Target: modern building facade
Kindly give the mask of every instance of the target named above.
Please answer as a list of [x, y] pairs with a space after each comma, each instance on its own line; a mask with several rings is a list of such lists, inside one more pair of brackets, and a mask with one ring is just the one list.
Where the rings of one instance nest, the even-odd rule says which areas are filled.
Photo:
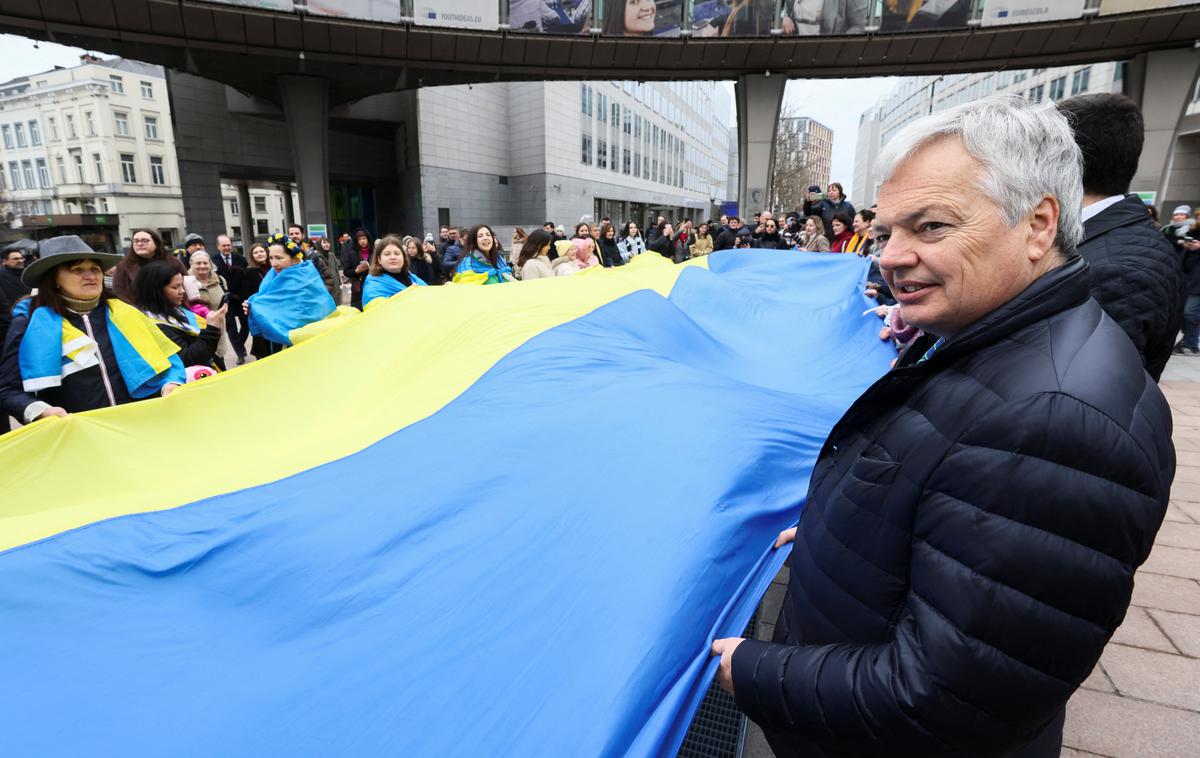
[[18, 78], [0, 86], [0, 201], [8, 225], [54, 226], [54, 217], [100, 216], [105, 222], [116, 220], [113, 247], [124, 247], [134, 228], [157, 229], [167, 244], [178, 244], [185, 229], [179, 170], [175, 155], [171, 111], [164, 73], [160, 67], [123, 59], [101, 60], [92, 56], [82, 56], [81, 65]]
[[221, 192], [225, 217], [225, 228], [236, 246], [243, 247], [243, 239], [262, 239], [273, 233], [285, 231], [287, 226], [300, 217], [298, 197], [293, 186], [283, 190], [276, 188], [263, 188], [248, 185], [246, 189], [251, 208], [249, 217], [251, 228], [243, 233], [244, 214], [238, 184], [222, 183]]
[[546, 219], [569, 226], [582, 220], [646, 221], [659, 214], [672, 218], [705, 216], [728, 197], [729, 103], [725, 88], [714, 82], [646, 83], [623, 81], [523, 82], [424, 89], [418, 93], [419, 129], [417, 134], [421, 180], [421, 228], [484, 222], [501, 226], [539, 227]]
[[859, 125], [854, 187], [856, 204], [866, 208], [875, 203], [880, 181], [874, 164], [879, 150], [903, 126], [922, 116], [997, 93], [1018, 95], [1034, 102], [1047, 102], [1087, 93], [1121, 92], [1124, 63], [1117, 61], [1070, 66], [904, 78], [891, 95], [881, 100], [863, 114]]
[[[831, 128], [809, 117], [793, 117], [780, 120], [779, 129], [781, 134], [785, 131], [791, 132], [797, 138], [796, 142], [800, 152], [800, 159], [804, 168], [802, 185], [806, 186], [817, 185], [825, 189], [831, 180], [833, 132]], [[777, 136], [777, 145], [782, 141], [781, 136]]]
[[[438, 227], [489, 223], [504, 237], [511, 227], [537, 228], [548, 219], [568, 227], [582, 220], [647, 221], [659, 213], [669, 217], [706, 217], [733, 193], [728, 187], [730, 140], [728, 87], [714, 82], [649, 84], [603, 81], [595, 82], [508, 82], [428, 88], [377, 95], [330, 109], [328, 124], [331, 212], [330, 234], [336, 236], [362, 226], [370, 232], [435, 233]], [[243, 224], [233, 223], [229, 185], [237, 187], [239, 212], [256, 187], [290, 187], [296, 180], [289, 134], [279, 107], [219, 84], [174, 71], [169, 74], [188, 226], [208, 236]], [[263, 222], [252, 206], [254, 237]], [[266, 227], [275, 232], [269, 203]]]

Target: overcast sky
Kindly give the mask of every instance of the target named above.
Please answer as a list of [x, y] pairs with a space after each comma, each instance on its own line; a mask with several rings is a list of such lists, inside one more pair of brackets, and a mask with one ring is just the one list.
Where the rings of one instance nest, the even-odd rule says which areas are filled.
[[[832, 159], [832, 181], [841, 181], [852, 201], [856, 199], [853, 183], [854, 156], [859, 118], [864, 111], [896, 86], [899, 79], [891, 78], [794, 80], [788, 83], [785, 95], [786, 103], [794, 106], [797, 115], [811, 117], [831, 128], [834, 133]], [[37, 73], [59, 66], [69, 67], [78, 64], [82, 50], [41, 41], [36, 49], [32, 40], [14, 35], [0, 35], [0, 45], [5, 52], [0, 58], [0, 81]]]

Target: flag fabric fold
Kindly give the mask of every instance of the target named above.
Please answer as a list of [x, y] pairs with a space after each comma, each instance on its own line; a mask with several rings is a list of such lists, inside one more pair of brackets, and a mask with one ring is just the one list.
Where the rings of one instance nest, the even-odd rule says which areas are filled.
[[[490, 288], [420, 288], [343, 326], [336, 335], [182, 388], [167, 398], [23, 429], [0, 442], [7, 499], [0, 507], [0, 667], [7, 685], [0, 695], [0, 722], [8, 755], [388, 754], [411, 755], [673, 755], [712, 676], [711, 639], [738, 634], [785, 556], [771, 541], [798, 518], [815, 457], [839, 414], [887, 368], [891, 350], [877, 338], [878, 320], [862, 317], [865, 262], [853, 257], [739, 249], [681, 266], [663, 262]], [[219, 481], [182, 482], [154, 468], [166, 453], [94, 452], [103, 473], [79, 492], [54, 491], [42, 470], [19, 473], [23, 461], [56, 467], [98, 446], [117, 446], [224, 414], [245, 424], [254, 465], [232, 464]], [[289, 405], [298, 376], [304, 385], [341, 378], [358, 389], [329, 408]]]

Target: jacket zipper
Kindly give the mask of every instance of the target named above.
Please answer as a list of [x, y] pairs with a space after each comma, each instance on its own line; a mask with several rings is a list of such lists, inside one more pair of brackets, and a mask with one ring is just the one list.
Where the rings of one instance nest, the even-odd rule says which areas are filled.
[[[97, 349], [97, 354], [99, 358], [98, 363], [102, 377], [103, 382], [110, 406], [116, 406], [115, 398], [107, 372], [104, 357]], [[98, 342], [95, 337], [90, 320], [90, 314], [81, 314], [84, 325], [88, 335], [98, 346]]]

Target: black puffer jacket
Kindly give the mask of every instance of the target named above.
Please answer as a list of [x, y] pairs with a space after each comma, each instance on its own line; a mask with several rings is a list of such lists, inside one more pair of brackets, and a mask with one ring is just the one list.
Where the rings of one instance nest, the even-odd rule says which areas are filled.
[[1064, 704], [1092, 669], [1130, 602], [1135, 568], [1146, 559], [1165, 512], [1175, 466], [1169, 407], [1119, 327], [1089, 298], [1087, 265], [1077, 258], [1042, 277], [1010, 302], [976, 322], [921, 363], [932, 338], [919, 338], [893, 369], [864, 393], [835, 426], [819, 455], [792, 553], [790, 585], [772, 643], [745, 641], [734, 652], [732, 667], [737, 704], [765, 729], [778, 755], [835, 756], [1058, 756]]
[[1130, 195], [1084, 223], [1084, 239], [1078, 250], [1090, 267], [1091, 294], [1106, 312], [1126, 333], [1141, 355], [1144, 368], [1157, 382], [1170, 356], [1181, 326], [1186, 290], [1180, 256], [1151, 222], [1143, 201], [1135, 195]]

